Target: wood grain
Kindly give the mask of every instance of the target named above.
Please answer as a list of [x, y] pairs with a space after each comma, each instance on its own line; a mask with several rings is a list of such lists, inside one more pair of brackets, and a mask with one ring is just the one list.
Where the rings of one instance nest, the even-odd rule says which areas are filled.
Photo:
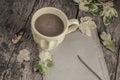
[[[1, 58], [0, 65], [1, 63], [0, 67], [1, 73], [0, 71], [1, 79], [2, 80], [42, 80], [42, 75], [33, 71], [33, 68], [34, 62], [39, 58], [37, 57], [39, 52], [37, 45], [34, 41], [32, 36], [30, 28], [31, 26], [30, 24], [31, 18], [34, 12], [40, 8], [44, 7], [53, 6], [60, 9], [64, 12], [65, 12], [68, 17], [68, 18], [72, 18], [76, 17], [77, 11], [77, 6], [73, 4], [72, 0], [29, 0], [20, 0], [22, 1], [14, 0], [9, 1], [7, 0], [2, 0], [4, 1], [0, 2], [1, 5], [0, 6], [2, 8], [0, 11], [0, 18], [3, 20], [0, 20], [1, 25], [0, 28], [1, 36], [0, 38], [3, 40], [0, 41], [1, 43], [1, 47], [0, 56], [1, 54], [0, 60]], [[25, 48], [28, 49], [31, 53], [31, 57], [30, 61], [21, 63], [18, 62], [16, 58], [20, 50]], [[19, 43], [15, 45], [12, 44], [11, 39], [14, 34], [22, 28], [23, 28], [26, 27], [26, 30], [24, 35]], [[7, 48], [6, 50], [7, 50], [6, 52], [2, 49]], [[6, 69], [2, 69], [5, 68], [4, 66], [5, 64], [7, 68]], [[5, 42], [3, 43], [2, 41], [3, 41]], [[9, 44], [9, 49], [8, 47]], [[8, 60], [3, 60], [6, 59]], [[3, 38], [4, 36], [5, 38]], [[2, 39], [6, 39], [4, 40]], [[9, 43], [8, 41], [9, 39]], [[4, 55], [3, 53], [4, 51]], [[5, 55], [6, 53], [6, 57]], [[7, 5], [4, 5], [5, 4]], [[8, 62], [5, 62], [6, 61]]]
[[[95, 17], [88, 13], [82, 12], [78, 10], [78, 6], [71, 0], [1, 0], [0, 3], [0, 80], [42, 80], [42, 75], [33, 71], [33, 66], [35, 61], [39, 59], [38, 58], [37, 56], [39, 52], [39, 49], [37, 45], [34, 41], [32, 36], [30, 28], [31, 26], [30, 24], [31, 18], [35, 11], [43, 7], [47, 7], [50, 6], [58, 8], [62, 10], [68, 17], [69, 18], [78, 18], [84, 16], [92, 16], [95, 21], [97, 25], [98, 32], [99, 36], [101, 32], [104, 31], [111, 33], [111, 34], [115, 40], [116, 44], [116, 46], [118, 50], [117, 54], [113, 53], [108, 50], [103, 46], [102, 47], [104, 52], [104, 56], [106, 61], [109, 72], [109, 74], [111, 78], [111, 80], [119, 80], [120, 78], [120, 55], [119, 57], [120, 49], [120, 17], [114, 19], [114, 20], [111, 25], [110, 25], [106, 27], [103, 24], [101, 17]], [[28, 49], [31, 53], [31, 57], [30, 61], [21, 63], [18, 62], [16, 58], [20, 50], [25, 48]], [[22, 28], [26, 28], [26, 31], [24, 35], [19, 43], [15, 45], [11, 42], [11, 39], [14, 34]], [[115, 6], [120, 16], [120, 1], [118, 0], [114, 0]], [[104, 1], [106, 0], [102, 0]]]
[[[30, 14], [31, 14], [33, 7], [35, 3], [35, 1], [34, 0], [28, 1], [30, 0], [20, 0], [22, 1], [16, 0], [10, 0], [12, 1], [6, 0], [2, 0], [0, 3], [1, 4], [0, 7], [1, 7], [0, 10], [0, 31], [2, 39], [0, 42], [1, 44], [1, 48], [2, 50], [0, 52], [1, 57], [0, 60], [1, 58], [0, 64], [1, 64], [3, 68], [0, 68], [1, 72], [0, 70], [1, 77], [0, 75], [1, 80], [18, 80], [21, 75], [17, 75], [23, 72], [21, 71], [20, 73], [19, 70], [21, 70], [17, 68], [21, 68], [22, 65], [17, 65], [17, 63], [14, 63], [13, 65], [13, 59], [17, 56], [14, 56], [14, 54], [18, 54], [17, 51], [20, 45], [23, 41], [24, 39], [16, 45], [14, 45], [11, 41], [12, 36], [18, 31], [22, 28], [27, 26], [26, 25], [26, 24], [28, 20]], [[37, 52], [37, 49], [36, 50]], [[3, 69], [4, 68], [6, 69]]]

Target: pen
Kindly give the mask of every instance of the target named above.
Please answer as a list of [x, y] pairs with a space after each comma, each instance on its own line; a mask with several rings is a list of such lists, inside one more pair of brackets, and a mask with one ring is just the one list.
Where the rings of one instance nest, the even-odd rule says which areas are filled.
[[85, 62], [81, 59], [79, 55], [77, 55], [78, 59], [82, 62], [83, 65], [84, 63], [85, 67], [87, 67], [96, 77], [100, 80], [102, 80], [100, 76], [95, 73]]

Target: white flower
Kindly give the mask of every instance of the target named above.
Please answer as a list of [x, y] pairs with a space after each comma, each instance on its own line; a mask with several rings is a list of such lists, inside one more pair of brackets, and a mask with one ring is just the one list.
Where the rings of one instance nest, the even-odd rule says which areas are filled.
[[81, 22], [79, 28], [83, 34], [85, 34], [89, 36], [91, 36], [91, 30], [96, 28], [96, 25], [94, 21], [93, 22], [91, 17], [84, 17], [80, 19]]
[[21, 49], [17, 57], [18, 62], [23, 62], [25, 59], [25, 61], [29, 61], [30, 59], [30, 53], [27, 49], [23, 49], [22, 51]]
[[47, 51], [42, 51], [41, 53], [40, 51], [39, 58], [43, 61], [44, 61], [48, 59], [52, 60], [51, 59], [51, 54]]

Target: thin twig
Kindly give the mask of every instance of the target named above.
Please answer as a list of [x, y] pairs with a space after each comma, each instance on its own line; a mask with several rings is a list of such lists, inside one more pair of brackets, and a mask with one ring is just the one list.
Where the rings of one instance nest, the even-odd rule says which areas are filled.
[[77, 55], [78, 59], [83, 63], [81, 64], [85, 64], [83, 65], [89, 69], [89, 71], [90, 71], [100, 80], [102, 80], [100, 76], [93, 71], [85, 62], [81, 59], [79, 55]]

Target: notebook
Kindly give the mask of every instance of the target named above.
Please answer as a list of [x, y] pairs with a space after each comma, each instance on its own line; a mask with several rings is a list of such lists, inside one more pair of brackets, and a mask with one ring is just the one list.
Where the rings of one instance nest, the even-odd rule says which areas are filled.
[[98, 75], [103, 79], [101, 80], [110, 80], [108, 73], [108, 72], [104, 58], [103, 54], [102, 49], [100, 46], [99, 40], [96, 33], [96, 30], [92, 31], [93, 32], [91, 37], [89, 37], [79, 32], [81, 31], [78, 30], [74, 32], [67, 35], [66, 36], [64, 40], [58, 47], [51, 51], [51, 54], [53, 54], [54, 65], [53, 67], [49, 69], [49, 73], [48, 74], [45, 78], [45, 80], [99, 80], [89, 69], [85, 67], [78, 58], [77, 55], [79, 55], [86, 64]]

